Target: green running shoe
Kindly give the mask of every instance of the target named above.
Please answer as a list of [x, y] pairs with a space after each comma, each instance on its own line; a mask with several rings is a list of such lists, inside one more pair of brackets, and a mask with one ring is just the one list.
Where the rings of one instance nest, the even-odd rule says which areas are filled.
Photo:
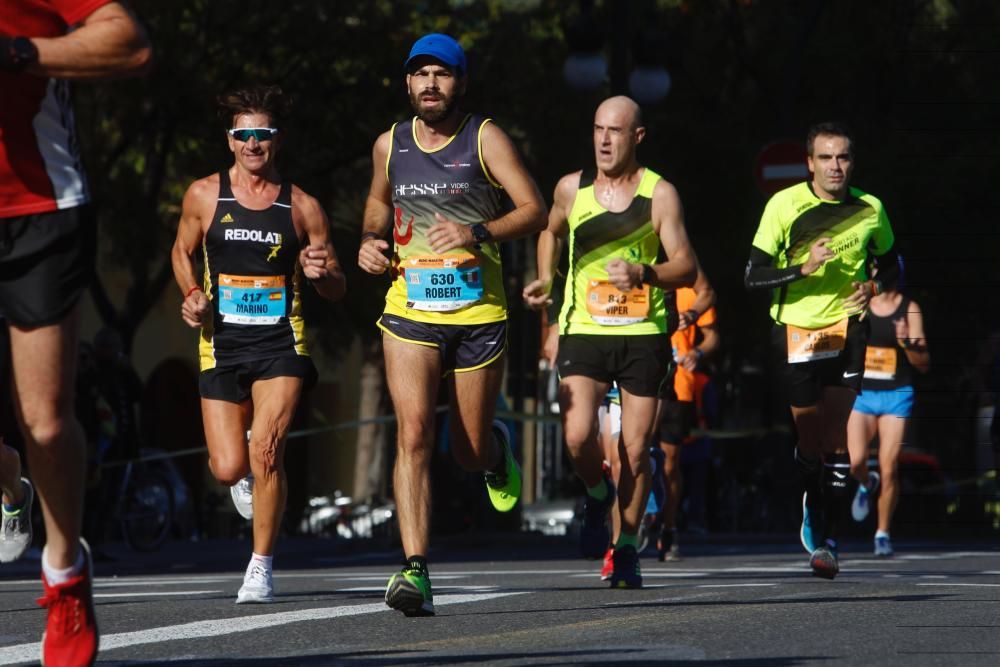
[[502, 446], [502, 451], [506, 461], [506, 468], [504, 473], [495, 473], [489, 470], [484, 474], [486, 485], [491, 502], [496, 510], [502, 512], [508, 512], [516, 505], [521, 493], [522, 481], [520, 468], [510, 449], [510, 436], [507, 427], [500, 420], [494, 420], [492, 429], [498, 441]]
[[392, 575], [388, 583], [385, 595], [386, 604], [391, 608], [401, 611], [408, 617], [421, 616], [431, 616], [435, 614], [433, 602], [432, 588], [429, 576], [426, 570], [411, 567], [408, 563], [399, 573]]

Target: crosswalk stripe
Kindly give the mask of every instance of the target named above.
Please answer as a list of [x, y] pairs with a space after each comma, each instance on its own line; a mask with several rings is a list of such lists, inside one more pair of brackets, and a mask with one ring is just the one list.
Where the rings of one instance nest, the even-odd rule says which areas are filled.
[[[326, 607], [194, 622], [102, 636], [100, 640], [100, 650], [104, 651], [126, 647], [171, 641], [213, 637], [251, 631], [262, 628], [307, 621], [313, 621], [390, 611], [383, 602], [353, 606]], [[0, 665], [5, 665], [35, 661], [40, 654], [40, 642], [5, 647], [0, 650]], [[522, 594], [517, 592], [444, 595], [435, 598], [435, 607], [453, 604], [476, 602]]]

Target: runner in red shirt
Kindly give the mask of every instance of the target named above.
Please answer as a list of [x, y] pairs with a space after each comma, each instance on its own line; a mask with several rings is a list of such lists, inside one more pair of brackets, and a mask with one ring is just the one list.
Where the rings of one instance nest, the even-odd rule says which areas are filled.
[[0, 186], [0, 308], [10, 327], [14, 395], [24, 432], [29, 465], [42, 503], [47, 536], [42, 558], [43, 605], [49, 609], [42, 649], [42, 663], [61, 666], [91, 664], [97, 655], [98, 635], [91, 594], [91, 565], [88, 550], [80, 541], [85, 455], [83, 433], [73, 414], [73, 392], [78, 332], [78, 301], [94, 272], [96, 228], [78, 152], [68, 88], [70, 80], [126, 76], [142, 73], [151, 59], [151, 49], [142, 28], [123, 5], [105, 0], [12, 0], [0, 10]]

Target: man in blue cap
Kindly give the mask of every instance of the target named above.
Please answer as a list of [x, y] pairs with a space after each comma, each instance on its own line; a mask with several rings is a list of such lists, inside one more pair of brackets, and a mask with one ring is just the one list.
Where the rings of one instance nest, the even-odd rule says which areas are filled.
[[[386, 308], [377, 325], [382, 329], [387, 381], [398, 421], [394, 488], [405, 560], [403, 570], [389, 579], [385, 603], [409, 616], [433, 615], [434, 607], [427, 563], [431, 506], [430, 467], [433, 450], [436, 399], [443, 380], [450, 393], [450, 447], [459, 465], [468, 471], [483, 472], [490, 501], [499, 512], [511, 511], [520, 496], [521, 474], [511, 451], [508, 430], [493, 418], [504, 370], [507, 310], [498, 243], [540, 231], [545, 226], [546, 208], [535, 183], [525, 169], [509, 137], [487, 118], [458, 110], [467, 84], [467, 63], [463, 49], [450, 35], [427, 34], [415, 42], [405, 63], [407, 88], [415, 117], [396, 124], [376, 140], [373, 151], [373, 177], [365, 211], [358, 262], [363, 270], [376, 275], [389, 271], [393, 281], [386, 296]], [[392, 253], [387, 237], [391, 229], [394, 243]]]

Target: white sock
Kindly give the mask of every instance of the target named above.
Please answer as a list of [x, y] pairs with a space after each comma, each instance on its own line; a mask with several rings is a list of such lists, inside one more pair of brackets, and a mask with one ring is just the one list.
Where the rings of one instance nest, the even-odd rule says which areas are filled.
[[880, 530], [876, 530], [878, 531], [874, 534], [876, 539], [881, 538], [889, 538], [890, 536], [889, 532]]
[[47, 547], [44, 547], [42, 557], [42, 569], [46, 580], [50, 586], [60, 585], [64, 583], [81, 572], [85, 563], [82, 548], [79, 550], [77, 560], [75, 564], [65, 569], [57, 569], [50, 566], [47, 560]]
[[273, 556], [267, 556], [253, 553], [248, 569], [255, 561], [262, 566], [267, 571], [272, 571]]

